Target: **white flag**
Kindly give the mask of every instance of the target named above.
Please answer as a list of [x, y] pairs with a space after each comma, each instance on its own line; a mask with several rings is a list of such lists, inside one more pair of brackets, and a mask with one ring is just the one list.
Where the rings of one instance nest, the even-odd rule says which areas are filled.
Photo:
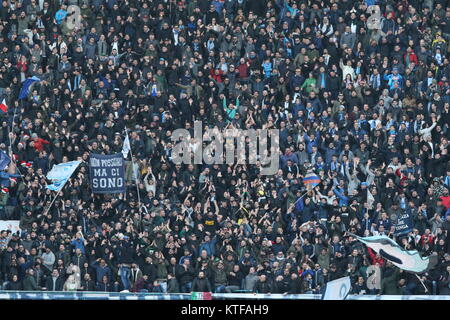
[[123, 144], [122, 153], [124, 157], [124, 159], [126, 159], [131, 149], [130, 140], [129, 142], [128, 131], [126, 134], [126, 137]]
[[417, 250], [406, 250], [395, 242], [395, 241], [384, 235], [382, 236], [358, 237], [360, 236], [352, 235], [379, 254], [385, 259], [389, 260], [394, 265], [403, 270], [418, 273], [424, 272], [429, 269], [433, 268], [438, 263], [437, 255], [431, 255], [423, 258]]
[[351, 289], [351, 284], [350, 277], [345, 277], [341, 278], [328, 282], [326, 285], [326, 289], [324, 294], [322, 298], [322, 300], [344, 300], [347, 296]]
[[373, 204], [375, 201], [375, 200], [369, 189], [367, 189], [367, 201], [369, 208], [369, 209], [373, 209]]

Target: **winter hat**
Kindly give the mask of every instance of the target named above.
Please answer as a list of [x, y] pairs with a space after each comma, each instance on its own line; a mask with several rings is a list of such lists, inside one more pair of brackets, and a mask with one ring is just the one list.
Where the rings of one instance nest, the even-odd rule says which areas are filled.
[[2, 193], [8, 193], [9, 191], [9, 189], [7, 188], [2, 188], [1, 192], [2, 190]]
[[25, 167], [29, 168], [33, 165], [32, 164], [31, 162], [22, 161], [21, 164], [24, 168]]

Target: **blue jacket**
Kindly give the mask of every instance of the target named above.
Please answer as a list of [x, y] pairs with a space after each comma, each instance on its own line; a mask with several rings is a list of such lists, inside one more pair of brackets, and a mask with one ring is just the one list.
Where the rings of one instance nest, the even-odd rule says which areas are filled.
[[306, 145], [306, 149], [308, 153], [312, 153], [312, 147], [315, 146], [319, 148], [320, 134], [318, 131], [315, 136], [313, 141], [311, 141], [309, 137], [305, 132], [304, 138]]
[[112, 277], [112, 273], [110, 267], [106, 265], [105, 267], [100, 266], [98, 261], [94, 261], [91, 265], [95, 270], [96, 272], [96, 276], [97, 284], [101, 283], [103, 278], [103, 276], [107, 276], [109, 281], [111, 281]]
[[217, 239], [215, 236], [213, 239], [209, 241], [202, 244], [199, 249], [199, 256], [200, 256], [202, 251], [205, 250], [206, 250], [208, 256], [212, 256], [215, 255], [215, 247], [217, 240]]
[[348, 206], [349, 198], [348, 198], [345, 196], [343, 190], [342, 193], [335, 188], [334, 190], [333, 190], [336, 195], [339, 199], [339, 205], [342, 206]]
[[3, 171], [0, 171], [0, 185], [4, 187], [9, 187], [10, 185], [10, 178], [17, 178], [21, 176], [18, 174], [11, 174], [7, 172]]
[[388, 82], [389, 89], [393, 89], [395, 81], [397, 81], [399, 89], [400, 88], [402, 88], [403, 82], [403, 77], [399, 74], [398, 74], [395, 76], [394, 74], [384, 75], [384, 80]]
[[84, 238], [81, 238], [79, 239], [72, 240], [71, 244], [73, 245], [75, 250], [78, 249], [80, 249], [84, 256], [86, 254], [84, 244]]

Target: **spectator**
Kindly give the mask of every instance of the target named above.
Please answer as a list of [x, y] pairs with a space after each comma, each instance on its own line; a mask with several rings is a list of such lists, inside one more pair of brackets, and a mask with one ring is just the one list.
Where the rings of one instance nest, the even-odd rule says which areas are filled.
[[53, 269], [52, 272], [51, 277], [46, 278], [45, 287], [43, 290], [52, 291], [63, 291], [64, 281], [59, 275], [59, 273], [57, 269]]
[[[381, 268], [381, 294], [425, 294], [421, 281], [398, 270], [385, 259], [354, 240], [350, 234], [362, 236], [386, 235], [408, 250], [418, 250], [422, 257], [438, 254], [439, 265], [420, 276], [430, 295], [448, 293], [449, 211], [449, 107], [449, 13], [443, 1], [411, 1], [399, 4], [387, 1], [313, 1], [311, 7], [291, 1], [179, 1], [175, 10], [172, 1], [159, 1], [157, 6], [131, 1], [103, 6], [99, 0], [81, 5], [80, 24], [72, 28], [73, 14], [65, 2], [55, 8], [51, 3], [32, 0], [21, 6], [13, 2], [3, 2], [0, 17], [0, 99], [8, 108], [1, 111], [0, 149], [12, 160], [0, 173], [0, 219], [19, 221], [20, 230], [0, 231], [0, 283], [3, 287], [35, 290], [46, 286], [55, 268], [70, 291], [75, 287], [71, 263], [80, 269], [80, 290], [189, 293], [201, 270], [215, 292], [242, 290], [257, 292], [320, 293], [327, 282], [349, 274], [358, 294], [366, 290], [359, 277], [366, 279], [370, 264]], [[203, 145], [194, 134], [194, 120], [214, 130], [279, 129], [279, 169], [275, 175], [261, 175], [261, 158], [258, 163], [174, 164], [174, 130], [185, 129], [192, 133], [187, 145], [198, 156]], [[127, 134], [132, 154], [125, 158], [126, 192], [119, 194], [93, 194], [90, 181], [89, 162], [91, 153], [110, 154], [121, 152]], [[51, 191], [46, 176], [53, 165], [74, 160], [82, 162], [61, 191]], [[379, 5], [381, 20], [373, 21], [368, 5]], [[312, 189], [306, 182], [309, 176], [320, 176], [319, 184]], [[398, 217], [404, 217], [408, 228], [400, 234]]]
[[212, 292], [212, 288], [210, 283], [208, 279], [205, 277], [205, 273], [202, 271], [201, 270], [198, 274], [198, 275], [194, 280], [192, 284], [192, 291], [201, 292]]

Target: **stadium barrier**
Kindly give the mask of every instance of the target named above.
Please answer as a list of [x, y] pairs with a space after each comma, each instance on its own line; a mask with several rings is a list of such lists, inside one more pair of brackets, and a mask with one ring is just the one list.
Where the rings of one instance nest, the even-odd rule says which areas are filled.
[[[185, 294], [140, 293], [116, 292], [56, 292], [34, 291], [0, 291], [0, 300], [192, 300], [195, 295], [197, 301], [203, 295], [185, 293]], [[264, 300], [276, 299], [301, 300], [320, 300], [322, 295], [314, 294], [290, 294], [290, 295], [276, 294], [227, 293], [213, 293], [207, 296], [219, 300], [234, 299], [240, 299], [245, 300], [249, 299]], [[450, 300], [450, 295], [348, 295], [347, 300]]]

